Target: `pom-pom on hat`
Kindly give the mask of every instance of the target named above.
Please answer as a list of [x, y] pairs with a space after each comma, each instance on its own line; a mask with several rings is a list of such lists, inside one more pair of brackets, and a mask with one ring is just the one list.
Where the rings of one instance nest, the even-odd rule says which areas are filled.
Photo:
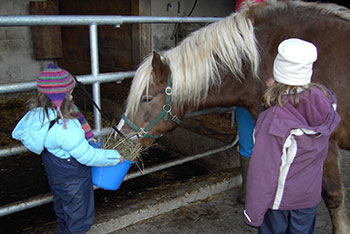
[[313, 64], [317, 59], [317, 49], [315, 45], [309, 42], [299, 39], [295, 38], [291, 38], [286, 40], [282, 41], [278, 47], [278, 53], [275, 59], [273, 68], [273, 72], [274, 78], [277, 82], [288, 85], [299, 86], [306, 85], [310, 83], [313, 72]]
[[60, 116], [63, 121], [65, 127], [65, 122], [62, 114], [60, 108], [63, 101], [67, 92], [71, 91], [75, 86], [75, 81], [70, 73], [67, 71], [58, 67], [54, 63], [49, 63], [46, 69], [41, 73], [37, 82], [37, 86], [38, 92], [44, 93], [55, 105]]

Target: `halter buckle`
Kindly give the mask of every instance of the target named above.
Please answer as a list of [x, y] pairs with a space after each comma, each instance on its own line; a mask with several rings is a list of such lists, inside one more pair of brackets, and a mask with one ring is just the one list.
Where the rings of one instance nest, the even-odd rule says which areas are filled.
[[174, 121], [174, 123], [177, 118], [177, 116], [175, 115], [171, 115], [172, 117], [172, 121]]
[[172, 94], [172, 88], [168, 86], [165, 88], [165, 94], [169, 96], [173, 95]]
[[137, 133], [138, 136], [142, 138], [148, 133], [143, 129], [145, 128], [140, 128], [138, 132]]
[[172, 111], [171, 105], [167, 104], [166, 103], [163, 107], [163, 111], [167, 113], [171, 113], [171, 109]]

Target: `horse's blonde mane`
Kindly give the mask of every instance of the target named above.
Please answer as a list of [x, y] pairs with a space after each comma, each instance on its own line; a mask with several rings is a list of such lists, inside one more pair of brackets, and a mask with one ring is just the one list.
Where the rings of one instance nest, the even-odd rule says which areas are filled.
[[[193, 107], [197, 107], [201, 101], [207, 97], [209, 89], [214, 86], [220, 87], [221, 80], [218, 73], [220, 66], [226, 67], [232, 72], [233, 76], [239, 79], [244, 78], [242, 71], [243, 62], [249, 65], [252, 75], [258, 79], [258, 74], [260, 58], [256, 41], [253, 24], [248, 15], [250, 8], [244, 8], [237, 13], [234, 13], [227, 18], [211, 24], [193, 33], [185, 39], [176, 47], [162, 53], [163, 59], [166, 60], [170, 67], [172, 76], [172, 105], [182, 108], [185, 104]], [[152, 57], [148, 56], [143, 62], [137, 70], [132, 84], [127, 102], [127, 107], [126, 112], [131, 118], [138, 108], [140, 100], [144, 90], [148, 90], [148, 86], [152, 80]], [[291, 5], [305, 7], [315, 8], [324, 14], [332, 14], [350, 21], [350, 16], [349, 12], [346, 8], [330, 4], [325, 4], [309, 3], [291, 0], [286, 2]], [[268, 7], [257, 7], [254, 13], [263, 14], [289, 7], [284, 1], [266, 0], [265, 2]]]
[[[218, 73], [219, 69], [218, 65], [221, 60], [223, 66], [228, 67], [233, 74], [239, 78], [243, 78], [242, 67], [242, 61], [250, 61], [253, 74], [257, 76], [259, 60], [259, 56], [252, 23], [245, 15], [244, 10], [212, 24], [193, 33], [188, 37], [178, 46], [162, 53], [163, 58], [167, 61], [170, 67], [172, 76], [172, 105], [179, 107], [186, 105], [197, 106], [201, 100], [206, 98], [208, 91], [211, 86], [219, 86], [221, 81]], [[152, 57], [150, 56], [145, 59], [136, 72], [127, 102], [127, 113], [130, 117], [137, 110], [143, 90], [147, 90], [152, 74]]]

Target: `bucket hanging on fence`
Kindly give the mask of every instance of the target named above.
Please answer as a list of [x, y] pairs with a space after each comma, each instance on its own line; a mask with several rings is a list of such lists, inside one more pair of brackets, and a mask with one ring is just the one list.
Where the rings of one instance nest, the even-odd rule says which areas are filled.
[[[100, 167], [92, 167], [92, 175], [93, 185], [94, 185], [107, 190], [117, 190], [120, 186], [130, 167], [133, 163], [133, 162], [125, 160], [123, 160], [123, 162], [118, 164], [114, 166]], [[97, 144], [90, 143], [93, 147], [98, 148], [102, 147], [101, 146]]]

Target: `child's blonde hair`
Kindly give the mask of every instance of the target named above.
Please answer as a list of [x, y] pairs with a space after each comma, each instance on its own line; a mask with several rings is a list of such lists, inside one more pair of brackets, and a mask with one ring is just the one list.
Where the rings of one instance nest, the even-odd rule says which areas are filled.
[[309, 83], [308, 85], [302, 86], [293, 86], [280, 83], [276, 82], [275, 84], [268, 88], [265, 92], [263, 96], [263, 100], [266, 107], [270, 107], [276, 105], [282, 107], [289, 98], [292, 98], [292, 102], [293, 101], [295, 106], [298, 106], [299, 102], [299, 93], [306, 90], [310, 92], [311, 92], [311, 87], [314, 86], [320, 89], [327, 96], [328, 96], [327, 92], [324, 89], [320, 84], [314, 83]]
[[[49, 109], [56, 110], [56, 106], [47, 96], [47, 95], [40, 92], [37, 92], [36, 96], [29, 100], [29, 109], [31, 110], [38, 107], [42, 107], [44, 110], [44, 116], [43, 121], [45, 117], [45, 115], [48, 119], [49, 117], [48, 113]], [[61, 106], [61, 112], [64, 118], [68, 119], [72, 119], [76, 118], [76, 113], [73, 108], [74, 104], [73, 100], [70, 100], [69, 97], [71, 95], [70, 92], [67, 92]], [[56, 123], [59, 118], [59, 116], [57, 116], [56, 121]]]

